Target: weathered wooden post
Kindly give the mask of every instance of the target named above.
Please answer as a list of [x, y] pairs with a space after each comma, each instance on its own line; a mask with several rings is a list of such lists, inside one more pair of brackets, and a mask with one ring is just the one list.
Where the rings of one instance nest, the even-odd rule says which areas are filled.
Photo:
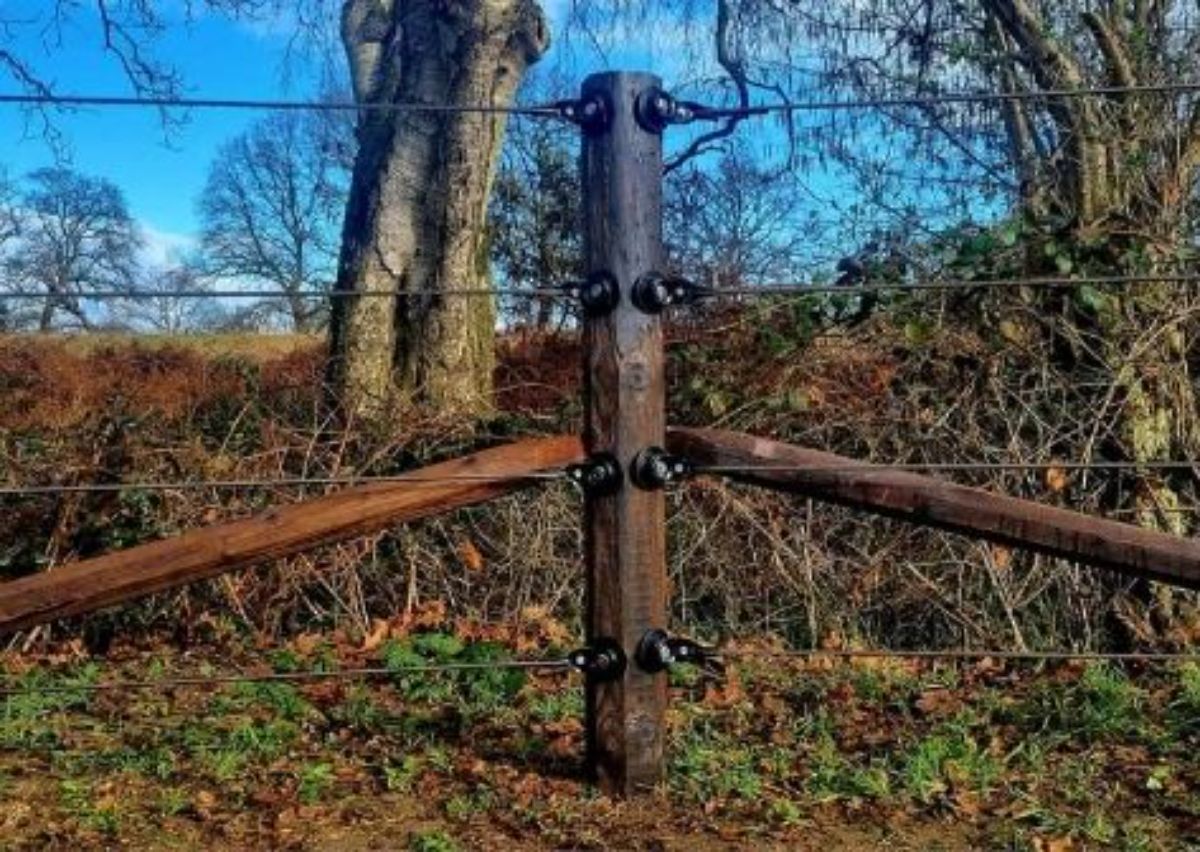
[[640, 451], [664, 444], [665, 408], [662, 330], [659, 315], [636, 308], [632, 294], [636, 281], [660, 270], [662, 262], [662, 139], [651, 123], [637, 118], [658, 89], [659, 79], [649, 74], [616, 72], [595, 75], [584, 81], [577, 119], [583, 128], [582, 173], [587, 283], [583, 286], [586, 418], [584, 444], [594, 463], [606, 457], [620, 478], [590, 492], [586, 498], [587, 604], [589, 641], [616, 640], [629, 663], [617, 680], [589, 682], [587, 699], [588, 763], [604, 791], [624, 796], [650, 789], [662, 779], [667, 676], [643, 672], [633, 660], [636, 647], [648, 630], [666, 626], [665, 510], [663, 492], [634, 485], [629, 472]]

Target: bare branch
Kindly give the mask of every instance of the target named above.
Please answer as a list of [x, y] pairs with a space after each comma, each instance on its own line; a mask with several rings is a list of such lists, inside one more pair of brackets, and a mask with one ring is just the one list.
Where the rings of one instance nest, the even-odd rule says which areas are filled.
[[[729, 0], [718, 0], [715, 38], [716, 60], [726, 73], [736, 89], [739, 107], [744, 109], [750, 107], [750, 89], [744, 61], [732, 45], [732, 11]], [[670, 173], [692, 159], [716, 147], [713, 143], [729, 137], [735, 132], [744, 117], [734, 116], [725, 120], [720, 127], [699, 136], [683, 151], [665, 164], [664, 173]]]
[[1108, 67], [1110, 81], [1114, 86], [1133, 87], [1138, 83], [1132, 62], [1123, 44], [1108, 22], [1095, 12], [1087, 11], [1082, 14], [1082, 19], [1092, 33]]

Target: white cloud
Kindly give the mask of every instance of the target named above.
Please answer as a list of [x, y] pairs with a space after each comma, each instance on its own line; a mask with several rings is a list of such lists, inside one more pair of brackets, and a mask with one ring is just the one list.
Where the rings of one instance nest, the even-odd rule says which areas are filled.
[[144, 240], [141, 256], [142, 262], [148, 266], [167, 266], [178, 263], [186, 253], [194, 248], [197, 243], [196, 238], [192, 235], [162, 230], [142, 221], [139, 227]]

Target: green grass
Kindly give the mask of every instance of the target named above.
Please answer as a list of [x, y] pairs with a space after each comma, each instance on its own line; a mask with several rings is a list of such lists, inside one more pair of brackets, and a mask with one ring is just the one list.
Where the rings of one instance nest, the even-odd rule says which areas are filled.
[[913, 745], [901, 758], [901, 782], [905, 790], [917, 801], [927, 804], [958, 789], [981, 794], [987, 793], [1001, 776], [1003, 767], [999, 761], [981, 746], [971, 730], [970, 719], [960, 718], [939, 728]]
[[86, 711], [94, 695], [87, 687], [96, 682], [100, 668], [92, 663], [79, 669], [58, 674], [33, 671], [17, 679], [11, 688], [19, 691], [4, 698], [0, 711], [0, 748], [21, 748], [52, 747], [59, 742], [59, 734], [53, 722], [66, 713]]
[[300, 801], [305, 804], [314, 804], [322, 799], [332, 787], [335, 781], [334, 766], [329, 763], [313, 763], [302, 766], [296, 775], [297, 781], [297, 794]]
[[673, 742], [668, 776], [672, 785], [699, 802], [714, 797], [732, 795], [744, 798], [754, 798], [760, 795], [763, 783], [762, 756], [758, 748], [739, 741], [710, 725], [704, 720], [699, 720]]
[[806, 786], [807, 792], [820, 803], [844, 799], [879, 799], [888, 797], [893, 790], [886, 764], [877, 760], [866, 766], [857, 766], [841, 752], [832, 736], [826, 732], [820, 735], [809, 758], [809, 774]]
[[80, 823], [86, 829], [114, 837], [120, 829], [120, 815], [114, 806], [97, 806], [94, 801], [91, 785], [84, 781], [73, 779], [65, 779], [60, 782], [59, 789], [60, 804], [66, 814]]
[[582, 718], [584, 713], [584, 696], [581, 690], [572, 688], [555, 692], [538, 693], [528, 702], [528, 712], [534, 720], [544, 723], [550, 723]]
[[447, 834], [439, 830], [425, 830], [427, 831], [414, 832], [410, 838], [408, 846], [409, 852], [459, 852], [463, 848]]

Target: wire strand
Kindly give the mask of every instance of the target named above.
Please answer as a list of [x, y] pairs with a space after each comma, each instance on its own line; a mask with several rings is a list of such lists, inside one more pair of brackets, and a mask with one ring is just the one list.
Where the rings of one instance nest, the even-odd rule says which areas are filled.
[[755, 108], [757, 114], [841, 110], [884, 109], [898, 107], [928, 107], [949, 104], [984, 104], [1047, 99], [1070, 99], [1097, 96], [1104, 97], [1145, 94], [1189, 94], [1200, 92], [1200, 83], [1164, 83], [1126, 86], [1105, 86], [1078, 88], [1061, 88], [1036, 91], [1006, 92], [951, 92], [943, 94], [850, 99], [793, 103], [768, 104]]
[[507, 106], [480, 104], [457, 105], [410, 102], [393, 103], [387, 102], [317, 101], [266, 99], [184, 97], [154, 97], [37, 93], [2, 93], [0, 97], [0, 104], [81, 107], [121, 107], [205, 109], [310, 111], [321, 112], [431, 113], [440, 114], [495, 114], [550, 118], [564, 118], [557, 105]]
[[106, 493], [141, 490], [193, 490], [216, 489], [225, 490], [259, 488], [379, 484], [426, 484], [431, 485], [461, 482], [499, 483], [531, 480], [538, 481], [553, 481], [568, 478], [563, 470], [505, 475], [465, 474], [431, 477], [409, 476], [402, 474], [386, 476], [340, 477], [316, 477], [168, 482], [160, 481], [22, 486], [14, 485], [0, 486], [0, 496], [33, 496], [80, 493]]
[[311, 290], [288, 293], [278, 290], [210, 290], [188, 289], [152, 291], [136, 290], [125, 291], [109, 290], [100, 291], [94, 290], [62, 293], [27, 291], [0, 291], [0, 300], [72, 299], [91, 301], [124, 300], [141, 301], [157, 299], [204, 299], [211, 298], [274, 299], [293, 298], [315, 300], [352, 298], [453, 297], [483, 297], [487, 296], [544, 298], [553, 297], [566, 297], [570, 295], [564, 288], [478, 288], [423, 291], [376, 289], [360, 290]]
[[977, 463], [886, 463], [862, 462], [833, 465], [703, 465], [694, 468], [695, 472], [713, 474], [774, 473], [804, 472], [809, 473], [871, 473], [897, 471], [987, 472], [992, 471], [1082, 471], [1100, 470], [1119, 471], [1163, 470], [1193, 470], [1200, 466], [1200, 460], [1116, 462], [1046, 462], [1024, 463], [1019, 462]]
[[[539, 104], [527, 106], [504, 106], [489, 104], [440, 104], [416, 102], [344, 101], [186, 97], [145, 97], [37, 92], [37, 93], [0, 93], [0, 104], [35, 106], [215, 109], [458, 114], [497, 114], [544, 118], [567, 119], [560, 104]], [[1038, 91], [1006, 92], [952, 92], [941, 94], [769, 104], [753, 107], [754, 114], [833, 110], [876, 109], [907, 106], [924, 107], [945, 104], [981, 104], [1061, 98], [1147, 94], [1186, 94], [1200, 91], [1200, 83], [1173, 83], [1050, 89]]]
[[[1115, 276], [1035, 277], [978, 280], [964, 279], [848, 285], [797, 282], [705, 288], [700, 296], [707, 300], [742, 297], [838, 295], [849, 296], [898, 292], [935, 292], [1021, 288], [1068, 288], [1073, 287], [1148, 284], [1200, 285], [1200, 273], [1165, 273]], [[83, 301], [223, 298], [230, 299], [268, 299], [295, 298], [316, 300], [351, 298], [444, 298], [483, 297], [576, 298], [572, 288], [578, 284], [570, 284], [559, 287], [522, 288], [518, 287], [475, 288], [422, 291], [390, 289], [342, 290], [310, 290], [289, 294], [276, 290], [211, 290], [187, 289], [152, 291], [133, 291], [95, 290], [61, 293], [26, 291], [0, 291], [0, 300], [77, 299]]]
[[567, 659], [548, 660], [523, 660], [451, 663], [388, 667], [368, 667], [328, 671], [217, 674], [151, 679], [137, 679], [114, 681], [102, 681], [72, 685], [52, 684], [25, 684], [11, 686], [17, 679], [11, 676], [2, 681], [0, 696], [8, 697], [30, 694], [69, 694], [129, 690], [163, 690], [190, 687], [264, 683], [303, 683], [336, 680], [365, 680], [406, 675], [498, 670], [566, 670], [574, 668]]
[[971, 660], [1093, 662], [1200, 662], [1200, 653], [1138, 652], [1117, 653], [1058, 651], [956, 650], [897, 650], [889, 649], [867, 650], [802, 649], [786, 650], [723, 650], [715, 649], [710, 652], [715, 657], [731, 659], [815, 659], [820, 658], [843, 659]]
[[1009, 278], [984, 280], [950, 279], [939, 281], [846, 285], [805, 283], [801, 282], [712, 288], [704, 292], [703, 298], [790, 296], [875, 294], [894, 292], [936, 292], [970, 290], [990, 290], [1016, 288], [1065, 288], [1081, 286], [1101, 286], [1131, 284], [1200, 284], [1200, 272], [1149, 275]]

